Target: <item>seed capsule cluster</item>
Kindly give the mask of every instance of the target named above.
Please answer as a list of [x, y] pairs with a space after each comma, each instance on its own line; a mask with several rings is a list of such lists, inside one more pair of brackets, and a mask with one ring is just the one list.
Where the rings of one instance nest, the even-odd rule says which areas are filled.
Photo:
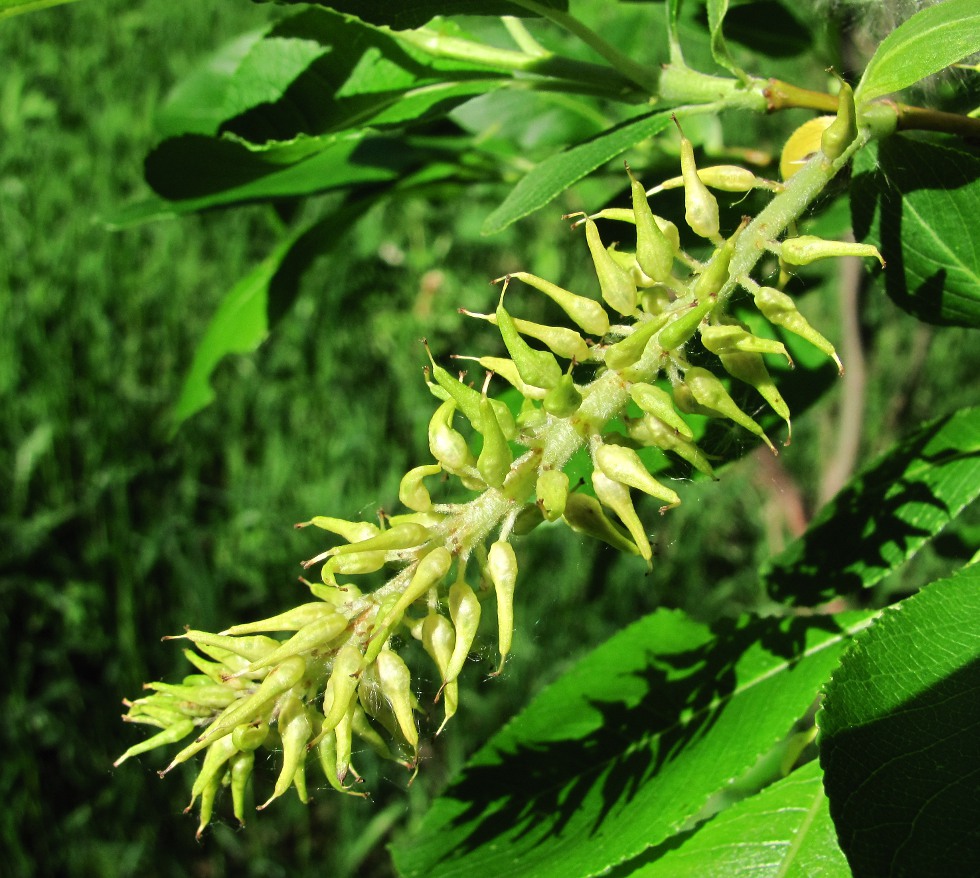
[[[779, 193], [782, 187], [737, 167], [697, 169], [692, 145], [681, 135], [681, 176], [647, 192], [629, 168], [632, 206], [579, 217], [595, 270], [600, 299], [575, 293], [523, 271], [498, 279], [500, 295], [493, 313], [471, 315], [498, 327], [507, 356], [464, 357], [518, 389], [524, 402], [516, 413], [489, 395], [490, 373], [479, 390], [430, 359], [426, 381], [439, 404], [429, 424], [428, 441], [434, 462], [410, 469], [402, 479], [398, 498], [407, 511], [373, 523], [320, 516], [303, 523], [339, 537], [340, 542], [304, 564], [319, 567], [321, 582], [306, 582], [312, 600], [275, 617], [213, 633], [190, 630], [179, 636], [194, 646], [184, 652], [197, 672], [177, 684], [151, 683], [145, 696], [128, 702], [127, 720], [159, 729], [116, 761], [190, 738], [163, 773], [204, 751], [189, 808], [199, 802], [201, 830], [205, 829], [219, 789], [230, 787], [234, 815], [244, 823], [247, 786], [259, 748], [279, 751], [281, 769], [263, 808], [291, 787], [307, 800], [306, 769], [312, 758], [335, 791], [357, 795], [360, 776], [352, 763], [355, 740], [414, 772], [420, 751], [417, 717], [428, 712], [416, 693], [411, 671], [395, 649], [410, 638], [418, 641], [436, 669], [442, 729], [459, 707], [458, 683], [489, 601], [495, 604], [500, 672], [512, 647], [518, 562], [511, 540], [544, 522], [560, 522], [652, 563], [652, 550], [634, 501], [634, 491], [657, 498], [664, 513], [681, 502], [674, 490], [651, 476], [637, 451], [658, 447], [712, 478], [712, 462], [696, 443], [684, 413], [728, 419], [776, 449], [759, 424], [738, 406], [720, 376], [688, 359], [694, 343], [715, 355], [728, 376], [751, 387], [789, 426], [790, 412], [765, 366], [764, 357], [790, 358], [781, 342], [755, 335], [726, 308], [732, 289], [743, 287], [768, 322], [801, 337], [840, 364], [832, 345], [802, 317], [790, 295], [732, 272], [748, 219], [723, 236], [714, 189], [737, 193], [759, 188]], [[687, 226], [713, 248], [703, 262], [682, 251], [676, 225], [654, 214], [648, 199], [663, 189], [684, 187]], [[849, 253], [878, 256], [874, 248], [805, 238], [761, 242], [789, 266]], [[560, 306], [570, 325], [547, 326], [514, 317], [511, 307], [518, 285], [533, 288]], [[636, 248], [631, 253], [603, 243], [596, 218], [635, 226]], [[581, 446], [592, 455], [592, 494], [571, 483], [563, 468]], [[429, 487], [449, 477], [479, 495], [465, 504], [434, 503]], [[607, 424], [632, 402], [640, 413], [616, 433]], [[826, 149], [837, 152], [848, 130], [846, 119], [827, 140]], [[381, 571], [390, 577], [373, 592], [358, 579]]]

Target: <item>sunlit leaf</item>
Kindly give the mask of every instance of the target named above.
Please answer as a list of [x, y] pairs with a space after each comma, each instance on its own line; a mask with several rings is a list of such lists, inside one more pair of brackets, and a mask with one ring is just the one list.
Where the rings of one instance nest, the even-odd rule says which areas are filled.
[[497, 878], [577, 878], [596, 874], [660, 844], [683, 841], [689, 823], [715, 794], [767, 753], [803, 714], [834, 667], [852, 633], [868, 624], [869, 614], [719, 622], [710, 629], [674, 611], [659, 611], [630, 626], [580, 661], [480, 750], [445, 794], [431, 808], [414, 839], [395, 846], [396, 863], [405, 878], [493, 875]]
[[830, 817], [819, 764], [811, 762], [753, 796], [728, 808], [707, 822], [621, 866], [618, 872], [624, 878], [732, 878], [738, 876], [757, 878], [851, 878], [851, 871], [837, 843], [835, 827]]
[[878, 246], [886, 260], [885, 283], [887, 293], [902, 308], [928, 323], [980, 327], [980, 250], [975, 233], [975, 217], [980, 214], [980, 160], [966, 151], [899, 136], [886, 139], [876, 149], [872, 146], [858, 155], [854, 168], [859, 172], [852, 185], [851, 198], [855, 235]]
[[980, 7], [975, 0], [945, 0], [945, 2], [927, 6], [903, 23], [884, 39], [873, 55], [856, 90], [856, 100], [869, 100], [906, 88], [980, 50]]
[[550, 202], [571, 185], [641, 141], [666, 129], [671, 123], [671, 112], [659, 112], [628, 121], [611, 130], [545, 159], [523, 178], [510, 193], [502, 204], [487, 217], [483, 227], [484, 234], [492, 234], [499, 231]]

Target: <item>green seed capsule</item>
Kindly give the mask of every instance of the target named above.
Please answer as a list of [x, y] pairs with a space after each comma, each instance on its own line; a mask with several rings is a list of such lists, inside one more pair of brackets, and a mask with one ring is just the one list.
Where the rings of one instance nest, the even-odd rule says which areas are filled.
[[242, 751], [234, 754], [229, 761], [230, 784], [233, 802], [233, 813], [241, 826], [245, 826], [245, 806], [247, 785], [253, 771], [255, 756], [254, 751]]
[[[734, 165], [717, 165], [697, 169], [698, 178], [709, 188], [729, 192], [742, 193], [761, 188], [777, 191], [782, 188], [778, 183], [758, 177], [751, 171], [743, 167]], [[679, 188], [684, 185], [684, 176], [669, 179], [649, 190], [646, 194], [650, 195], [663, 191]]]
[[333, 667], [324, 692], [324, 720], [320, 735], [326, 730], [333, 729], [339, 724], [346, 714], [357, 689], [357, 676], [361, 670], [363, 656], [360, 650], [351, 642], [340, 649], [334, 661]]
[[547, 392], [544, 388], [531, 386], [522, 379], [515, 363], [510, 359], [487, 356], [476, 358], [459, 355], [455, 355], [456, 359], [476, 361], [485, 369], [494, 373], [509, 383], [518, 390], [525, 399], [543, 399]]
[[512, 531], [514, 535], [520, 536], [524, 536], [530, 533], [545, 520], [542, 510], [537, 503], [527, 503], [521, 507], [514, 519]]
[[192, 787], [190, 808], [207, 787], [216, 777], [220, 778], [224, 771], [227, 762], [237, 751], [230, 736], [218, 740], [208, 748], [199, 773]]
[[369, 720], [365, 711], [361, 706], [356, 705], [352, 714], [351, 726], [353, 734], [365, 742], [380, 756], [385, 759], [391, 760], [395, 758], [385, 741]]
[[280, 646], [279, 641], [264, 635], [256, 635], [236, 637], [188, 629], [184, 635], [163, 637], [162, 640], [181, 639], [189, 639], [203, 651], [210, 654], [209, 649], [216, 648], [230, 652], [252, 661], [258, 660]]
[[494, 588], [497, 605], [498, 636], [500, 663], [495, 673], [500, 675], [512, 644], [514, 615], [513, 601], [518, 571], [518, 563], [513, 547], [506, 541], [497, 541], [490, 548], [487, 561], [487, 570]]
[[385, 551], [383, 552], [398, 551], [417, 547], [428, 541], [431, 536], [429, 529], [420, 524], [410, 523], [404, 523], [390, 528], [369, 539], [356, 543], [339, 546], [330, 550], [329, 556], [340, 556], [366, 552]]
[[[574, 294], [550, 282], [525, 272], [516, 272], [506, 277], [519, 280], [545, 294], [561, 308], [575, 324], [589, 334], [601, 337], [609, 331], [609, 319], [602, 305], [595, 300]], [[499, 278], [493, 282], [497, 283], [507, 278]]]
[[402, 659], [390, 649], [384, 649], [378, 655], [376, 664], [378, 679], [383, 693], [388, 700], [397, 722], [401, 733], [414, 752], [418, 750], [418, 731], [415, 724], [413, 708], [413, 697], [411, 691], [411, 676], [408, 668]]
[[428, 438], [430, 450], [433, 456], [445, 469], [454, 474], [468, 467], [475, 467], [476, 462], [471, 453], [464, 437], [451, 426], [456, 407], [455, 401], [449, 400], [440, 405], [430, 420], [428, 431]]
[[753, 291], [755, 304], [764, 317], [772, 323], [802, 338], [833, 359], [837, 365], [840, 375], [845, 371], [833, 345], [822, 335], [814, 329], [798, 310], [792, 298], [779, 290], [769, 287], [761, 287]]
[[[324, 583], [336, 589], [341, 588], [334, 577], [338, 574], [349, 575], [361, 575], [375, 572], [383, 568], [387, 560], [387, 551], [378, 551], [356, 552], [344, 555], [335, 555], [327, 558], [321, 569], [321, 577]], [[349, 590], [353, 586], [345, 585], [345, 589]], [[328, 599], [322, 598], [325, 602], [330, 603]]]
[[777, 247], [782, 260], [791, 265], [807, 265], [820, 259], [847, 256], [872, 257], [878, 260], [884, 269], [885, 261], [875, 246], [866, 244], [825, 240], [811, 235], [803, 235], [785, 240]]
[[406, 507], [418, 512], [427, 512], [433, 507], [430, 495], [423, 482], [424, 477], [436, 475], [442, 472], [441, 464], [434, 464], [418, 466], [410, 470], [402, 477], [399, 488], [399, 500]]
[[380, 532], [380, 528], [376, 525], [369, 522], [360, 521], [352, 522], [341, 519], [324, 516], [316, 516], [309, 521], [296, 524], [296, 529], [312, 525], [336, 534], [351, 543], [362, 541], [374, 536]]
[[791, 424], [789, 407], [779, 392], [759, 354], [742, 352], [728, 352], [719, 354], [722, 366], [728, 373], [737, 379], [754, 387], [770, 406], [776, 414], [786, 422], [788, 430], [788, 438], [784, 444], [789, 445], [791, 440]]
[[169, 694], [180, 700], [182, 704], [196, 705], [205, 708], [210, 711], [224, 710], [238, 698], [238, 691], [232, 687], [221, 684], [197, 685], [178, 685], [161, 682], [145, 684], [145, 688]]
[[269, 737], [270, 727], [268, 723], [262, 722], [238, 725], [232, 732], [231, 739], [234, 745], [239, 751], [246, 752], [253, 751], [264, 744]]
[[645, 414], [642, 418], [627, 421], [627, 428], [630, 438], [648, 447], [656, 447], [666, 451], [671, 451], [689, 463], [696, 469], [710, 477], [715, 478], [713, 470], [706, 456], [695, 443], [679, 434], [674, 428], [652, 414]]
[[359, 792], [345, 786], [339, 777], [338, 766], [337, 738], [335, 730], [331, 729], [322, 735], [316, 745], [317, 752], [322, 771], [330, 785], [338, 792], [363, 798], [367, 797], [366, 793]]
[[565, 374], [560, 378], [558, 383], [548, 391], [542, 402], [543, 409], [555, 417], [563, 418], [568, 417], [575, 413], [582, 404], [582, 396], [576, 387], [570, 374]]
[[585, 222], [587, 243], [590, 251], [599, 283], [602, 298], [612, 309], [625, 316], [631, 316], [637, 311], [637, 290], [629, 273], [621, 267], [607, 251], [601, 240], [596, 224], [587, 216]]
[[[458, 409], [467, 419], [475, 430], [482, 431], [481, 401], [483, 397], [480, 392], [456, 379], [445, 369], [437, 365], [427, 345], [426, 351], [430, 359], [432, 376], [456, 403]], [[491, 400], [499, 425], [509, 440], [516, 436], [516, 428], [513, 417], [506, 405], [496, 400]]]
[[313, 728], [302, 699], [293, 693], [288, 693], [279, 701], [278, 731], [282, 744], [282, 766], [272, 794], [257, 810], [263, 810], [275, 799], [283, 795], [293, 783], [298, 773], [303, 770], [307, 752], [307, 743], [313, 735]]
[[857, 136], [856, 111], [853, 92], [849, 84], [841, 80], [841, 87], [838, 98], [838, 111], [835, 119], [823, 132], [821, 139], [821, 150], [830, 161], [840, 158]]
[[642, 491], [668, 504], [660, 509], [661, 513], [680, 504], [680, 498], [673, 490], [663, 485], [652, 476], [634, 450], [620, 445], [603, 443], [597, 445], [593, 453], [595, 465], [607, 478]]
[[350, 624], [348, 618], [333, 610], [331, 615], [326, 615], [306, 625], [289, 638], [276, 650], [251, 665], [248, 670], [252, 671], [279, 664], [289, 658], [324, 648], [339, 636], [343, 634]]
[[681, 132], [680, 151], [681, 165], [685, 196], [685, 219], [688, 225], [697, 235], [720, 244], [719, 230], [720, 226], [718, 202], [698, 176], [692, 143], [684, 135], [675, 117], [675, 123]]
[[452, 555], [446, 547], [441, 546], [434, 549], [420, 560], [409, 584], [397, 602], [378, 625], [388, 631], [399, 621], [410, 606], [422, 597], [426, 596], [429, 590], [437, 585], [448, 573], [452, 563]]
[[720, 356], [740, 353], [757, 354], [772, 354], [786, 357], [789, 365], [793, 366], [793, 361], [783, 344], [775, 340], [762, 338], [750, 334], [744, 326], [733, 324], [721, 324], [702, 328], [700, 334], [702, 343], [707, 350]]
[[[591, 351], [584, 338], [577, 332], [566, 327], [550, 326], [512, 317], [514, 325], [522, 335], [537, 339], [557, 356], [580, 363], [588, 361], [591, 357]], [[484, 320], [494, 325], [498, 323], [496, 314], [481, 314], [460, 308], [460, 312], [468, 316]]]
[[674, 407], [671, 397], [667, 392], [656, 386], [640, 383], [636, 383], [630, 386], [630, 395], [634, 402], [644, 411], [656, 417], [686, 439], [693, 440], [693, 433], [689, 426], [677, 412]]
[[666, 323], [669, 315], [657, 315], [646, 320], [642, 320], [634, 325], [634, 331], [623, 339], [607, 348], [604, 355], [604, 362], [609, 369], [621, 370], [633, 365], [641, 359], [650, 340]]
[[211, 776], [201, 791], [201, 798], [199, 816], [199, 825], [195, 836], [199, 841], [210, 821], [213, 814], [214, 801], [221, 786], [226, 767], [222, 766], [218, 772]]
[[259, 633], [269, 631], [296, 631], [313, 622], [325, 617], [336, 615], [336, 609], [323, 601], [303, 604], [284, 613], [259, 621], [233, 626], [219, 633], [226, 635], [237, 635]]
[[536, 483], [536, 496], [537, 504], [547, 521], [555, 521], [563, 515], [565, 507], [569, 494], [569, 478], [563, 471], [554, 469], [540, 471]]
[[462, 579], [452, 585], [449, 592], [449, 610], [457, 634], [452, 655], [448, 664], [445, 678], [446, 682], [453, 682], [460, 674], [476, 635], [479, 624], [481, 612], [480, 602], [472, 588]]
[[152, 750], [158, 747], [177, 743], [197, 728], [195, 722], [191, 719], [186, 719], [174, 723], [160, 732], [129, 748], [119, 757], [112, 764], [117, 767], [130, 758]]
[[596, 469], [592, 475], [592, 484], [597, 497], [602, 504], [616, 513], [631, 535], [639, 551], [640, 556], [649, 564], [652, 558], [652, 550], [643, 525], [636, 512], [627, 486], [604, 475], [602, 471]]
[[593, 497], [580, 493], [573, 493], [568, 496], [563, 516], [564, 521], [574, 530], [605, 542], [619, 550], [631, 554], [640, 554], [640, 550], [624, 531], [606, 517], [599, 502]]
[[477, 468], [481, 476], [489, 487], [501, 488], [513, 462], [513, 455], [498, 421], [494, 410], [485, 394], [486, 387], [484, 387], [484, 395], [481, 401], [482, 431], [484, 441], [482, 450], [477, 461]]
[[496, 312], [497, 324], [502, 338], [522, 380], [528, 384], [546, 389], [554, 387], [562, 376], [562, 370], [554, 355], [547, 351], [542, 351], [531, 348], [519, 333], [511, 317], [504, 307], [503, 298], [507, 285], [505, 284]]
[[730, 277], [729, 271], [737, 240], [748, 223], [743, 220], [739, 227], [715, 252], [702, 272], [695, 281], [693, 291], [694, 301], [690, 309], [682, 313], [662, 330], [658, 337], [659, 344], [666, 352], [675, 349], [691, 338], [702, 322], [716, 308], [718, 294], [728, 282]]
[[660, 228], [650, 208], [644, 188], [627, 165], [626, 169], [631, 181], [631, 191], [634, 219], [637, 230], [636, 260], [643, 272], [654, 280], [660, 282], [665, 281], [671, 276], [674, 258], [678, 250], [678, 245], [671, 242]]
[[716, 415], [733, 421], [763, 440], [774, 454], [779, 454], [760, 426], [740, 409], [717, 378], [711, 373], [701, 367], [691, 367], [686, 372], [684, 382], [696, 403]]

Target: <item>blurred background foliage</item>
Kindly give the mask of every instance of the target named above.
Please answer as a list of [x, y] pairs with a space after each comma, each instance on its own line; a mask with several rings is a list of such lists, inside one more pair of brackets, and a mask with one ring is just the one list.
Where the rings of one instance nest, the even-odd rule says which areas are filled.
[[[753, 453], [726, 471], [721, 484], [684, 483], [684, 505], [661, 522], [654, 513], [658, 554], [654, 571], [558, 528], [543, 528], [524, 544], [515, 647], [504, 676], [489, 681], [493, 650], [461, 680], [463, 710], [445, 734], [428, 747], [417, 782], [393, 773], [366, 803], [319, 790], [309, 809], [288, 796], [240, 830], [226, 818], [195, 843], [186, 777], [157, 778], [164, 755], [152, 754], [113, 771], [111, 762], [143, 733], [119, 722], [120, 698], [138, 693], [141, 681], [187, 673], [180, 650], [159, 638], [189, 625], [212, 630], [277, 612], [302, 596], [298, 562], [322, 549], [315, 536], [290, 526], [317, 513], [354, 518], [394, 504], [400, 473], [427, 458], [425, 428], [434, 404], [421, 378], [423, 335], [436, 353], [498, 353], [499, 344], [484, 324], [463, 321], [456, 308], [489, 309], [496, 297], [487, 280], [522, 267], [573, 286], [588, 260], [557, 217], [608, 196], [611, 176], [577, 186], [559, 203], [487, 240], [479, 227], [506, 190], [485, 184], [446, 201], [401, 200], [373, 209], [344, 247], [311, 270], [291, 311], [256, 355], [225, 360], [215, 374], [216, 401], [168, 439], [168, 416], [197, 343], [221, 295], [278, 242], [283, 221], [269, 206], [244, 207], [110, 233], [98, 219], [146, 191], [140, 163], [155, 139], [154, 116], [168, 90], [220, 44], [283, 13], [274, 6], [182, 0], [93, 0], [8, 21], [0, 32], [0, 392], [6, 440], [0, 444], [0, 648], [3, 662], [0, 845], [7, 875], [386, 876], [392, 873], [384, 844], [410, 827], [462, 760], [578, 655], [658, 604], [681, 606], [704, 619], [758, 605], [755, 567], [793, 534], [818, 503], [821, 479], [838, 455], [838, 389], [795, 424], [794, 444], [776, 461]], [[868, 362], [864, 416], [856, 426], [862, 462], [922, 420], [971, 401], [980, 358], [963, 330], [930, 328], [901, 313], [876, 289], [865, 289], [856, 339]], [[888, 583], [885, 590], [908, 590], [967, 556], [979, 525], [975, 512], [913, 562], [918, 580]], [[738, 118], [710, 124], [700, 139], [776, 153], [786, 120]], [[814, 274], [807, 303], [814, 322], [838, 341], [837, 276]], [[553, 148], [547, 124], [517, 132], [529, 156]], [[811, 63], [822, 68], [836, 32], [809, 34], [822, 47]], [[633, 161], [662, 162], [665, 177], [676, 159], [643, 153]], [[479, 104], [457, 120], [481, 124]]]

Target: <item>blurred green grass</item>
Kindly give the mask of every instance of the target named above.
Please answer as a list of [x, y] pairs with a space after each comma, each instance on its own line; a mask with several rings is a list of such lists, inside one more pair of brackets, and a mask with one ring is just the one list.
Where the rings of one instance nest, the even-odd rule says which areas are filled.
[[[437, 354], [486, 351], [492, 337], [483, 325], [463, 325], [457, 306], [486, 310], [494, 296], [487, 279], [523, 267], [567, 281], [585, 257], [570, 255], [557, 210], [487, 242], [476, 233], [494, 194], [478, 192], [464, 204], [401, 203], [376, 210], [345, 252], [313, 271], [294, 309], [255, 357], [230, 359], [216, 373], [217, 402], [166, 441], [166, 419], [197, 341], [222, 293], [275, 243], [280, 223], [267, 208], [246, 208], [108, 234], [96, 218], [143, 192], [140, 161], [153, 140], [153, 111], [168, 88], [219, 42], [260, 24], [275, 10], [246, 3], [199, 5], [188, 0], [152, 0], [137, 5], [94, 1], [15, 19], [0, 30], [0, 391], [6, 439], [0, 446], [0, 652], [4, 666], [0, 832], [6, 875], [390, 876], [384, 842], [409, 828], [457, 765], [546, 682], [617, 628], [664, 601], [710, 615], [755, 605], [754, 566], [784, 536], [765, 511], [775, 500], [751, 458], [727, 471], [721, 485], [683, 484], [687, 505], [657, 525], [659, 554], [654, 572], [556, 527], [544, 529], [524, 545], [515, 652], [501, 679], [480, 679], [494, 664], [492, 639], [463, 684], [463, 709], [445, 734], [428, 749], [419, 779], [406, 793], [403, 775], [377, 781], [373, 802], [347, 801], [321, 790], [309, 809], [286, 797], [239, 831], [227, 817], [196, 844], [192, 817], [180, 815], [188, 799], [187, 777], [156, 778], [166, 758], [156, 753], [112, 770], [111, 761], [144, 733], [119, 722], [120, 698], [137, 696], [142, 681], [186, 674], [180, 651], [158, 639], [187, 625], [215, 629], [302, 601], [298, 561], [321, 550], [313, 535], [293, 532], [291, 523], [317, 513], [354, 517], [394, 503], [399, 473], [425, 458], [425, 426], [433, 407], [420, 375], [425, 356], [415, 339], [426, 334]], [[918, 421], [969, 400], [978, 357], [966, 333], [944, 329], [938, 345], [873, 292], [863, 320], [871, 364], [867, 453]], [[782, 460], [810, 503], [834, 423], [833, 399], [797, 424], [797, 440]], [[901, 367], [919, 343], [926, 351], [912, 387]], [[924, 560], [923, 578], [944, 560]]]

